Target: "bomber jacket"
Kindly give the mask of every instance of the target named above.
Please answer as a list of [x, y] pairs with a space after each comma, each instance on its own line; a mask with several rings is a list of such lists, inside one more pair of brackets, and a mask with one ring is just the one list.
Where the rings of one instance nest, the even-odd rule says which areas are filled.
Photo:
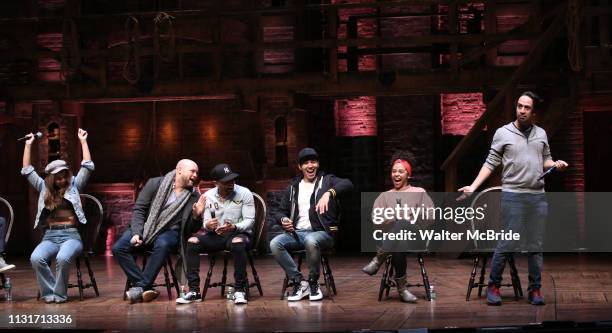
[[[323, 231], [330, 232], [329, 226], [337, 225], [339, 221], [340, 209], [337, 198], [332, 195], [330, 199], [327, 212], [320, 214], [315, 211], [316, 204], [324, 193], [333, 189], [337, 195], [352, 191], [353, 185], [349, 179], [339, 178], [332, 174], [326, 174], [320, 170], [315, 180], [315, 184], [313, 193], [310, 199], [309, 218], [313, 231]], [[289, 218], [293, 217], [293, 222], [294, 228], [297, 224], [297, 220], [299, 215], [297, 202], [298, 200], [299, 182], [303, 179], [303, 174], [294, 178], [283, 194], [279, 206], [273, 214], [275, 223], [281, 224], [281, 220], [286, 217]]]

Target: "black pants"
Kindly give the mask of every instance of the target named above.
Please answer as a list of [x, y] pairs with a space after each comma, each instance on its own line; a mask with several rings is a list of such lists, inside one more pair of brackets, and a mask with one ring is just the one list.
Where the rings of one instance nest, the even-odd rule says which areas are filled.
[[[235, 287], [237, 291], [245, 291], [246, 277], [247, 251], [250, 247], [250, 238], [248, 234], [244, 233], [234, 233], [223, 236], [211, 232], [199, 237], [199, 244], [187, 243], [186, 252], [187, 278], [190, 291], [199, 291], [200, 278], [199, 274], [200, 268], [200, 262], [199, 253], [212, 252], [226, 250], [230, 250], [234, 260], [234, 271]], [[235, 243], [231, 241], [236, 237], [241, 238], [243, 242]]]
[[396, 252], [392, 253], [392, 265], [395, 271], [395, 277], [397, 278], [404, 277], [406, 274], [407, 265], [406, 261], [407, 255], [405, 252]]

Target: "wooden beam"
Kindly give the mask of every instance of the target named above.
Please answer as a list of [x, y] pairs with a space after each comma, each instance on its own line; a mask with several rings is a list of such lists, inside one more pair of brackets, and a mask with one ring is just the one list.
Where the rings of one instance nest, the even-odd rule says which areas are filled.
[[[500, 34], [442, 35], [411, 36], [388, 38], [376, 37], [362, 38], [307, 40], [300, 41], [250, 42], [234, 42], [221, 40], [217, 43], [212, 42], [208, 43], [202, 42], [196, 45], [183, 45], [177, 46], [177, 53], [214, 53], [226, 46], [236, 46], [253, 51], [260, 49], [317, 48], [336, 48], [340, 46], [355, 47], [361, 47], [368, 46], [375, 47], [379, 45], [383, 47], [413, 47], [421, 45], [426, 46], [433, 44], [446, 44], [451, 43], [477, 45], [481, 43], [489, 43], [499, 41], [532, 39], [537, 38], [537, 34], [523, 33], [513, 34], [501, 33]], [[33, 60], [40, 58], [60, 58], [61, 52], [48, 50], [6, 50], [0, 56], [0, 61], [11, 61], [28, 59]], [[128, 46], [126, 42], [107, 49], [85, 49], [80, 52], [82, 57], [105, 57], [123, 59], [128, 51]], [[153, 47], [141, 47], [138, 52], [142, 56], [148, 56], [157, 54]]]
[[[94, 83], [72, 83], [68, 92], [62, 83], [41, 83], [24, 86], [0, 87], [0, 95], [9, 100], [19, 101], [52, 99], [69, 100], [91, 100], [145, 98], [163, 99], [167, 97], [179, 97], [187, 99], [197, 96], [214, 96], [232, 94], [240, 90], [258, 94], [281, 93], [285, 94], [289, 91], [308, 94], [312, 96], [398, 96], [432, 94], [473, 91], [481, 91], [483, 86], [497, 88], [502, 86], [512, 72], [511, 68], [481, 68], [473, 70], [461, 70], [455, 81], [451, 80], [452, 76], [450, 72], [435, 72], [413, 73], [406, 71], [397, 71], [395, 83], [387, 87], [379, 82], [377, 74], [368, 72], [338, 73], [338, 81], [329, 80], [323, 73], [304, 73], [281, 77], [226, 79], [217, 82], [209, 78], [187, 78], [170, 81], [156, 81], [151, 93], [144, 93], [126, 82], [108, 82], [106, 88]], [[556, 71], [533, 73], [529, 78], [535, 82], [552, 80], [558, 76]]]
[[[337, 82], [338, 78], [338, 48], [332, 48], [334, 47], [328, 49], [328, 67], [329, 79], [333, 82]], [[328, 37], [333, 40], [337, 40], [337, 33], [339, 17], [338, 16], [338, 12], [336, 8], [332, 8], [327, 11], [327, 27]]]
[[[283, 7], [265, 7], [241, 9], [227, 8], [233, 5], [229, 3], [226, 8], [224, 2], [215, 2], [213, 7], [200, 9], [163, 10], [164, 12], [177, 18], [189, 17], [196, 18], [213, 18], [221, 16], [229, 16], [259, 14], [270, 14], [301, 13], [305, 11], [315, 11], [326, 10], [332, 8], [338, 9], [361, 8], [376, 8], [399, 7], [409, 5], [428, 5], [447, 4], [452, 1], [456, 1], [460, 3], [478, 3], [482, 0], [398, 0], [394, 1], [385, 1], [365, 3], [314, 4], [289, 6]], [[159, 11], [134, 11], [130, 12], [80, 15], [71, 18], [90, 22], [96, 20], [115, 19], [124, 19], [129, 16], [133, 16], [139, 19], [144, 18], [155, 18], [159, 13]], [[26, 17], [0, 18], [0, 25], [4, 24], [29, 23], [38, 24], [42, 22], [61, 22], [67, 17], [61, 16], [30, 16]], [[220, 9], [217, 5], [221, 5]]]
[[491, 102], [487, 106], [486, 110], [472, 127], [466, 136], [462, 139], [442, 165], [440, 169], [444, 170], [455, 163], [465, 152], [474, 141], [479, 134], [481, 130], [489, 121], [493, 117], [499, 112], [498, 106], [504, 99], [506, 94], [511, 93], [518, 82], [525, 79], [530, 70], [535, 66], [544, 50], [550, 45], [564, 26], [566, 10], [565, 12], [565, 5], [560, 13], [541, 36], [524, 61], [516, 70]]

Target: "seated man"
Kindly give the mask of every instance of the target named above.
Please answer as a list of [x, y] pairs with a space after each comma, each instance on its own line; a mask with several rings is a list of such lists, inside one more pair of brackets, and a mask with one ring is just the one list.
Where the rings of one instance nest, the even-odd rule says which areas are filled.
[[199, 273], [200, 259], [198, 253], [230, 250], [234, 259], [234, 271], [235, 285], [234, 304], [246, 304], [247, 275], [246, 271], [247, 259], [247, 250], [250, 244], [255, 215], [254, 197], [248, 188], [235, 184], [235, 180], [239, 175], [231, 170], [230, 166], [226, 164], [218, 164], [211, 170], [211, 177], [215, 182], [215, 187], [205, 193], [207, 205], [204, 212], [204, 222], [205, 234], [192, 237], [188, 239], [185, 261], [187, 266], [187, 276], [189, 288], [189, 292], [175, 301], [180, 304], [187, 304], [194, 301], [199, 302], [202, 298], [199, 291], [200, 278]]
[[[170, 253], [175, 252], [179, 244], [183, 244], [182, 240], [199, 229], [201, 225], [201, 216], [205, 206], [205, 195], [200, 196], [198, 190], [193, 188], [198, 182], [198, 167], [196, 163], [190, 160], [184, 159], [178, 162], [176, 169], [168, 173], [163, 177], [157, 177], [149, 179], [140, 193], [134, 206], [134, 211], [130, 226], [121, 237], [113, 246], [112, 251], [133, 287], [126, 293], [127, 299], [130, 303], [142, 301], [149, 302], [155, 299], [159, 294], [152, 286], [158, 273]], [[152, 250], [143, 271], [138, 267], [133, 255], [143, 248]], [[181, 255], [184, 252], [181, 245]]]
[[[310, 300], [321, 300], [323, 296], [320, 290], [318, 281], [320, 273], [321, 251], [332, 247], [333, 241], [329, 227], [338, 223], [339, 209], [335, 200], [330, 200], [338, 195], [352, 190], [353, 186], [351, 180], [339, 178], [331, 174], [326, 174], [319, 170], [319, 158], [317, 152], [311, 148], [303, 148], [298, 155], [298, 167], [302, 174], [293, 180], [282, 196], [280, 206], [273, 215], [275, 220], [279, 223], [286, 232], [275, 237], [270, 243], [270, 248], [275, 258], [284, 270], [288, 278], [293, 281], [294, 289], [287, 301], [298, 301], [308, 296]], [[306, 250], [306, 257], [310, 271], [308, 281], [304, 280], [289, 251]]]
[[4, 258], [5, 242], [6, 229], [7, 227], [6, 221], [4, 217], [0, 216], [0, 273], [15, 268], [15, 265], [9, 264], [7, 264]]

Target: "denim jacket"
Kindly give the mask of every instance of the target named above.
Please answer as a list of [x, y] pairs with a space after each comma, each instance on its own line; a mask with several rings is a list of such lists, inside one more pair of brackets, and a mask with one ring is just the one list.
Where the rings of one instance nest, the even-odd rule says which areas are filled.
[[[94, 168], [94, 163], [90, 160], [81, 162], [81, 167], [76, 177], [72, 177], [69, 187], [64, 194], [64, 198], [72, 204], [77, 217], [80, 223], [85, 224], [87, 222], [81, 205], [80, 196], [80, 191], [83, 190]], [[27, 177], [27, 179], [30, 183], [39, 193], [37, 209], [37, 213], [34, 225], [34, 229], [38, 226], [42, 210], [45, 208], [44, 200], [46, 189], [44, 179], [38, 175], [33, 166], [31, 165], [21, 169], [21, 174]]]

